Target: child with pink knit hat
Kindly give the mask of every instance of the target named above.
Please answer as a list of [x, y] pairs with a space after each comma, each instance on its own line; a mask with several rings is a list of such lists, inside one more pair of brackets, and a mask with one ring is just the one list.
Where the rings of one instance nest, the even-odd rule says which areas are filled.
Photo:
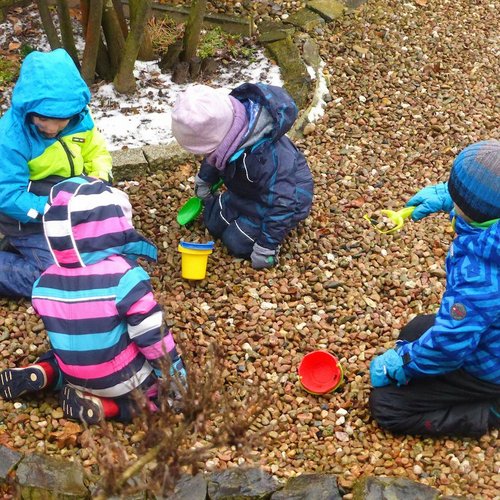
[[[221, 239], [231, 254], [243, 258], [249, 258], [256, 269], [268, 268], [276, 264], [280, 246], [287, 235], [299, 222], [307, 217], [311, 209], [313, 194], [313, 182], [311, 172], [303, 155], [286, 135], [297, 117], [297, 107], [287, 92], [282, 88], [270, 85], [246, 83], [229, 92], [202, 85], [194, 85], [178, 96], [172, 114], [172, 132], [178, 143], [189, 152], [206, 155], [195, 179], [195, 194], [204, 200], [204, 223], [213, 236]], [[227, 189], [223, 194], [212, 195], [211, 188], [221, 177]]]

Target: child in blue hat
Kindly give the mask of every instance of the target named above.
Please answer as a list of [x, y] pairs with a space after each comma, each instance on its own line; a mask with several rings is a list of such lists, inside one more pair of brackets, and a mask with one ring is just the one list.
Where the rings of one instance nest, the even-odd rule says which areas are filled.
[[370, 372], [373, 389], [370, 398], [371, 413], [379, 425], [395, 433], [406, 434], [465, 436], [479, 437], [500, 424], [500, 140], [487, 140], [468, 146], [456, 157], [447, 183], [424, 188], [407, 203], [416, 208], [412, 215], [416, 221], [437, 210], [450, 211], [456, 233], [446, 260], [446, 288], [438, 313], [418, 316], [403, 328], [395, 347], [376, 357], [371, 363]]

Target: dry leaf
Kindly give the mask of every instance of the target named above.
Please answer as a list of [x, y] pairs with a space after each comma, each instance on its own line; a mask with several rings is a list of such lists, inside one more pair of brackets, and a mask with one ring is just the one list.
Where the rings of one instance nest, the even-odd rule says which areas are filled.
[[3, 432], [1, 432], [0, 435], [0, 445], [2, 446], [6, 446], [11, 440], [11, 439], [7, 433]]
[[346, 204], [344, 208], [360, 208], [364, 206], [366, 202], [364, 198], [362, 196], [350, 201]]
[[365, 200], [363, 197], [359, 197], [351, 202], [351, 206], [355, 207], [360, 208], [365, 205]]
[[72, 422], [66, 422], [62, 429], [58, 431], [50, 433], [50, 437], [56, 440], [58, 448], [61, 449], [68, 446], [74, 446], [77, 442], [78, 436], [82, 431], [82, 427], [78, 423]]
[[10, 42], [8, 47], [10, 51], [15, 50], [16, 50], [20, 48], [21, 47], [21, 43], [19, 42]]
[[422, 6], [426, 6], [427, 4], [427, 0], [415, 0], [415, 3], [418, 5]]
[[76, 19], [80, 21], [81, 19], [81, 10], [78, 8], [70, 8], [69, 11], [70, 17]]

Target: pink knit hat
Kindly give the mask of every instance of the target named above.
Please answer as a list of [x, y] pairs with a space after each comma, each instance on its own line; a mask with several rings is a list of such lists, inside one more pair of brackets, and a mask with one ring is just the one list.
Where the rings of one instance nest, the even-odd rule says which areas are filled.
[[172, 111], [172, 133], [179, 144], [185, 149], [195, 154], [208, 154], [215, 150], [230, 130], [233, 122], [234, 110], [229, 94], [223, 89], [215, 89], [205, 85], [194, 85], [187, 88], [183, 93], [179, 94]]

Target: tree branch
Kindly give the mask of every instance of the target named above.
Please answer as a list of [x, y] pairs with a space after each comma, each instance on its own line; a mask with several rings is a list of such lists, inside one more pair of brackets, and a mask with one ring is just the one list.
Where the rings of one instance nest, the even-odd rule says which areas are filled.
[[37, 4], [41, 19], [43, 27], [48, 39], [51, 49], [54, 50], [62, 47], [62, 45], [53, 22], [50, 12], [48, 4], [46, 0], [37, 0]]
[[114, 80], [114, 85], [117, 91], [121, 93], [131, 93], [135, 91], [136, 85], [133, 73], [134, 65], [137, 57], [144, 33], [144, 27], [149, 17], [152, 0], [141, 0], [138, 4], [134, 20], [131, 25], [127, 38], [123, 55], [118, 72]]
[[81, 75], [89, 87], [94, 81], [96, 65], [99, 48], [99, 43], [101, 39], [101, 25], [103, 5], [103, 0], [90, 0], [88, 21], [86, 26], [85, 35], [85, 47], [82, 62]]
[[56, 3], [60, 26], [63, 45], [66, 50], [72, 58], [76, 65], [80, 70], [80, 65], [74, 39], [72, 25], [68, 5], [66, 0], [56, 0]]

